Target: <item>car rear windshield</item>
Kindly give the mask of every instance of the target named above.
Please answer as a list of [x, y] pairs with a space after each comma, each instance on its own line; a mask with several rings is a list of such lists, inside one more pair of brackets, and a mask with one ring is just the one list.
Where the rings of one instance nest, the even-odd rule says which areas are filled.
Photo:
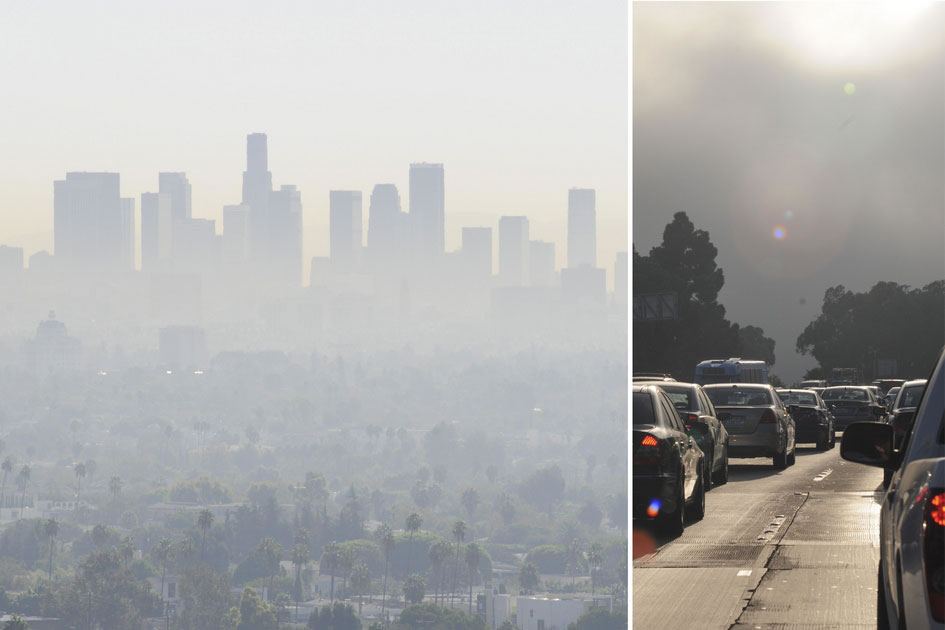
[[869, 401], [869, 396], [865, 390], [855, 389], [839, 389], [833, 390], [827, 389], [822, 394], [822, 398], [825, 400], [838, 400], [861, 401]]
[[785, 404], [807, 405], [816, 406], [817, 402], [813, 393], [791, 392], [778, 392], [781, 399]]
[[634, 425], [656, 424], [652, 402], [650, 394], [646, 392], [634, 392], [633, 399], [633, 411], [632, 416]]
[[760, 406], [773, 404], [767, 390], [762, 389], [742, 388], [719, 387], [717, 388], [706, 388], [706, 392], [709, 396], [715, 406]]
[[692, 389], [688, 387], [676, 386], [661, 384], [660, 387], [667, 395], [676, 408], [683, 411], [694, 410], [696, 406], [693, 400], [693, 396]]
[[911, 407], [917, 407], [920, 401], [925, 388], [925, 385], [918, 385], [906, 387], [900, 392], [898, 408]]

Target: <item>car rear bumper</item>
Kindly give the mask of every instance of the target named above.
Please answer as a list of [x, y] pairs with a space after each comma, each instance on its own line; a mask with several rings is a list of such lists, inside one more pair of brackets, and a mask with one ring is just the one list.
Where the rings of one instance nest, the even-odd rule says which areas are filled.
[[634, 519], [640, 519], [653, 518], [646, 512], [655, 499], [660, 503], [659, 513], [674, 512], [677, 507], [679, 492], [679, 485], [677, 477], [671, 474], [634, 474], [633, 481], [632, 515]]
[[729, 444], [728, 451], [730, 457], [772, 457], [779, 454], [783, 439], [775, 424], [759, 425], [755, 432], [750, 434], [729, 434]]

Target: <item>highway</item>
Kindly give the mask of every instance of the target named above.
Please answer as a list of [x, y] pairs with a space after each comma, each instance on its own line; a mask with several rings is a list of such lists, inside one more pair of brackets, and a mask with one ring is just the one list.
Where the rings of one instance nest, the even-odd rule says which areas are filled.
[[770, 459], [731, 459], [729, 483], [714, 488], [706, 495], [706, 514], [702, 522], [688, 523], [682, 536], [671, 540], [634, 523], [631, 609], [633, 629], [699, 629], [876, 628], [876, 597], [882, 470], [841, 460], [839, 433], [835, 449], [819, 453], [810, 445], [798, 445], [796, 464], [780, 472], [772, 467]]

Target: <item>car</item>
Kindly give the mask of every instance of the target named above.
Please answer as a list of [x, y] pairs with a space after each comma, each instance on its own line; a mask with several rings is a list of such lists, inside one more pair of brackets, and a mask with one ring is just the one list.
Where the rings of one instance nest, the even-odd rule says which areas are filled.
[[822, 396], [823, 391], [827, 388], [825, 387], [805, 387], [802, 389], [808, 389], [808, 390], [816, 392], [818, 395]]
[[884, 378], [880, 379], [877, 379], [871, 382], [871, 385], [878, 386], [884, 394], [888, 394], [891, 389], [895, 387], [899, 387], [906, 381], [903, 379]]
[[850, 425], [841, 440], [841, 456], [846, 460], [891, 470], [893, 474], [888, 490], [883, 494], [880, 510], [880, 538], [877, 592], [877, 615], [879, 628], [945, 628], [945, 349], [942, 350], [917, 409], [911, 432], [902, 449], [893, 449], [894, 429], [888, 424], [858, 422]]
[[890, 411], [893, 409], [896, 396], [900, 390], [900, 386], [895, 386], [890, 389], [886, 394], [885, 398], [887, 402], [887, 406]]
[[670, 375], [671, 374], [652, 372], [641, 372], [632, 374], [632, 382], [656, 381], [667, 382], [673, 382], [677, 380]]
[[833, 415], [817, 393], [806, 389], [777, 389], [776, 392], [788, 409], [796, 424], [796, 441], [802, 443], [814, 442], [818, 450], [828, 450], [834, 447], [836, 440]]
[[801, 382], [796, 388], [804, 389], [816, 387], [825, 388], [827, 385], [827, 381], [823, 379], [815, 379], [811, 380], [806, 380]]
[[905, 382], [899, 392], [890, 412], [888, 422], [894, 428], [894, 448], [900, 449], [912, 426], [916, 409], [929, 382], [925, 379], [918, 379]]
[[864, 386], [836, 386], [827, 388], [821, 395], [835, 417], [837, 428], [843, 429], [851, 423], [857, 421], [880, 421], [886, 414], [884, 407], [880, 404], [871, 390]]
[[794, 464], [796, 456], [795, 422], [771, 385], [751, 383], [715, 384], [703, 386], [729, 435], [729, 457], [771, 457], [775, 468], [782, 469]]
[[707, 491], [715, 484], [725, 484], [728, 479], [728, 432], [719, 420], [712, 404], [702, 387], [698, 384], [679, 382], [652, 382], [665, 392], [679, 412], [688, 432], [693, 436], [705, 456], [705, 470], [704, 475]]
[[669, 534], [677, 536], [682, 533], [686, 519], [701, 520], [705, 513], [704, 455], [693, 437], [687, 434], [682, 420], [676, 408], [665, 392], [655, 385], [632, 384], [633, 401], [632, 420], [633, 519], [651, 519], [667, 529]]
[[871, 391], [876, 399], [882, 406], [884, 411], [884, 415], [888, 413], [889, 407], [885, 399], [884, 393], [879, 387], [874, 385], [864, 386]]

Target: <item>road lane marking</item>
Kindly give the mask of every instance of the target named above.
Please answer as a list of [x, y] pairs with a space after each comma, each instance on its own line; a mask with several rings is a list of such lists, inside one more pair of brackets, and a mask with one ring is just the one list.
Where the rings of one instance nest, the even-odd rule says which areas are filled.
[[832, 469], [828, 469], [820, 473], [820, 474], [813, 478], [814, 481], [821, 481], [825, 478], [832, 473]]
[[753, 570], [739, 570], [737, 574], [738, 577], [746, 577], [751, 575], [752, 571]]

